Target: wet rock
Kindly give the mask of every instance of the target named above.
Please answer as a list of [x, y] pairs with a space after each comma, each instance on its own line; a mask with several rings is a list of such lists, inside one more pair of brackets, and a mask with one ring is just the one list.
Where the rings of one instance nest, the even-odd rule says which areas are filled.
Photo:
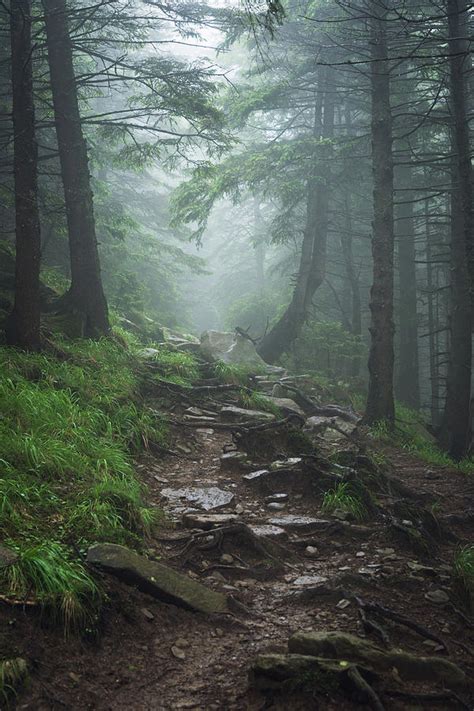
[[275, 502], [282, 503], [287, 502], [289, 498], [288, 494], [282, 492], [280, 493], [275, 493], [265, 497], [265, 501], [269, 503], [271, 502]]
[[19, 558], [18, 554], [16, 552], [0, 543], [0, 569], [8, 567], [18, 562]]
[[325, 530], [331, 523], [330, 521], [322, 519], [315, 518], [308, 516], [301, 516], [289, 514], [288, 515], [271, 519], [269, 523], [272, 525], [289, 530], [302, 531], [312, 531]]
[[434, 589], [436, 590], [429, 591], [425, 594], [425, 598], [431, 602], [438, 604], [443, 604], [448, 603], [450, 599], [448, 594], [444, 590], [440, 589]]
[[275, 420], [275, 415], [270, 413], [256, 410], [252, 410], [235, 406], [228, 406], [221, 408], [220, 412], [222, 417], [226, 420], [232, 421], [251, 422], [270, 422]]
[[278, 408], [282, 411], [284, 415], [297, 414], [304, 418], [305, 414], [304, 412], [295, 401], [290, 398], [284, 397], [275, 397], [272, 392], [272, 396], [266, 395], [260, 396], [274, 406]]
[[281, 511], [285, 509], [286, 507], [286, 503], [282, 502], [270, 502], [266, 505], [268, 510], [273, 511]]
[[272, 463], [269, 468], [271, 472], [286, 470], [296, 469], [301, 463], [302, 459], [298, 457], [294, 457], [284, 460], [278, 460]]
[[196, 512], [188, 512], [183, 515], [183, 523], [186, 528], [198, 528], [204, 530], [209, 530], [218, 527], [234, 523], [239, 520], [239, 515], [230, 513], [228, 514], [203, 514]]
[[261, 469], [263, 470], [258, 470], [250, 473], [243, 476], [242, 479], [245, 483], [252, 484], [259, 484], [268, 477], [269, 473], [270, 473], [268, 469]]
[[195, 487], [185, 487], [180, 489], [165, 488], [160, 492], [162, 496], [173, 502], [184, 500], [186, 502], [200, 507], [206, 511], [213, 510], [230, 504], [234, 498], [234, 493], [225, 491], [216, 487], [203, 488]]
[[321, 584], [327, 582], [328, 578], [324, 576], [316, 575], [303, 575], [294, 580], [292, 584], [296, 586], [302, 587], [311, 586], [316, 586]]
[[251, 525], [250, 528], [255, 535], [259, 537], [265, 537], [279, 539], [286, 539], [288, 536], [287, 532], [282, 528], [278, 526], [272, 525]]
[[401, 679], [406, 681], [429, 682], [439, 683], [449, 688], [464, 688], [468, 686], [469, 682], [463, 671], [450, 661], [436, 657], [417, 656], [397, 649], [381, 649], [369, 641], [350, 634], [339, 632], [299, 632], [291, 637], [288, 644], [289, 651], [293, 653], [314, 656], [366, 665], [377, 672], [390, 673], [393, 669]]
[[169, 567], [155, 561], [151, 561], [123, 546], [115, 544], [106, 543], [93, 545], [87, 552], [87, 562], [115, 576], [122, 581], [135, 586], [142, 591], [162, 601], [193, 610], [206, 613], [222, 613], [228, 611], [227, 596], [209, 589], [197, 582]]

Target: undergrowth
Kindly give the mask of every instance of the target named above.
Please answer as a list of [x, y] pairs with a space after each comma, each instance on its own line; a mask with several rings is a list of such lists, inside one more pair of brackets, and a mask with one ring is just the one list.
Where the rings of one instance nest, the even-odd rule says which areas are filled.
[[371, 433], [372, 437], [388, 444], [392, 444], [414, 454], [427, 463], [439, 466], [459, 469], [463, 473], [470, 474], [474, 473], [474, 459], [468, 458], [456, 462], [445, 452], [439, 448], [434, 437], [428, 431], [421, 414], [398, 403], [396, 403], [396, 415], [395, 428], [392, 432], [384, 421], [371, 426]]
[[365, 519], [367, 515], [367, 511], [362, 500], [357, 493], [353, 490], [348, 482], [341, 482], [332, 489], [325, 492], [323, 499], [322, 509], [327, 512], [332, 512], [339, 510], [351, 514], [356, 520], [360, 521]]
[[[81, 561], [81, 555], [91, 543], [101, 541], [138, 545], [159, 518], [159, 514], [145, 505], [143, 487], [134, 474], [132, 454], [146, 447], [148, 442], [165, 443], [167, 435], [165, 419], [153, 412], [145, 409], [139, 398], [140, 368], [133, 348], [127, 348], [111, 339], [97, 341], [55, 341], [55, 355], [24, 353], [5, 346], [0, 349], [0, 539], [19, 554], [18, 562], [0, 572], [0, 594], [19, 600], [32, 598], [64, 625], [65, 630], [84, 628], [91, 624], [101, 593]], [[170, 368], [171, 357], [163, 351], [163, 369]]]
[[226, 363], [220, 360], [218, 360], [213, 367], [215, 376], [222, 384], [230, 384], [248, 386], [252, 375], [264, 374], [264, 368], [260, 368], [257, 366], [249, 366], [237, 364]]
[[461, 597], [465, 603], [470, 612], [474, 614], [474, 545], [469, 545], [458, 549], [455, 555], [453, 566], [454, 575]]

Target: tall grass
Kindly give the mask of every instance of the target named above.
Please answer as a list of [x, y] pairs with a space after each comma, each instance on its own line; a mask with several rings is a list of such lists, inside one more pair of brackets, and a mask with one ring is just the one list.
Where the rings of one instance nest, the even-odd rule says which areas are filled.
[[[136, 544], [149, 533], [157, 517], [155, 510], [147, 508], [143, 488], [134, 474], [132, 454], [147, 446], [150, 440], [161, 443], [167, 439], [165, 419], [145, 407], [140, 398], [140, 366], [132, 348], [125, 348], [109, 338], [99, 341], [57, 342], [59, 356], [23, 353], [7, 347], [0, 348], [0, 539], [19, 553], [18, 563], [0, 571], [0, 594], [16, 598], [31, 597], [49, 611], [49, 615], [61, 621], [66, 630], [88, 626], [101, 597], [96, 585], [82, 564], [80, 555], [92, 542], [101, 541]], [[164, 353], [165, 368], [170, 367]]]

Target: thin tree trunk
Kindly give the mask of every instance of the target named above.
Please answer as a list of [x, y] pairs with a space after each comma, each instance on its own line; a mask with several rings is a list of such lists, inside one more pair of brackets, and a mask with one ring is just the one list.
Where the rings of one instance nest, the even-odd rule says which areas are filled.
[[[469, 296], [469, 277], [466, 256], [466, 247], [464, 226], [465, 218], [463, 209], [461, 179], [458, 168], [458, 161], [453, 164], [451, 212], [451, 264], [450, 341], [445, 404], [443, 416], [438, 436], [439, 443], [453, 458], [460, 459], [467, 454], [470, 442], [470, 403], [472, 348], [472, 311]], [[453, 134], [453, 144], [455, 139]]]
[[435, 298], [435, 288], [433, 274], [431, 239], [431, 233], [429, 216], [430, 202], [426, 199], [425, 204], [426, 261], [427, 279], [429, 350], [429, 365], [431, 392], [431, 425], [436, 428], [439, 424], [439, 402], [440, 398], [439, 387], [439, 371], [437, 363], [438, 345], [437, 331], [439, 327], [439, 323], [435, 309], [434, 296]]
[[371, 317], [371, 344], [368, 363], [369, 375], [368, 398], [364, 420], [367, 425], [383, 420], [392, 425], [395, 418], [393, 387], [394, 353], [393, 345], [394, 335], [393, 310], [393, 255], [394, 251], [392, 121], [390, 99], [390, 82], [386, 28], [386, 12], [377, 1], [370, 4], [371, 14], [371, 82], [372, 116], [371, 126], [372, 140], [372, 167], [374, 187], [373, 193], [374, 211], [372, 244], [373, 266], [373, 280], [370, 303]]
[[[331, 147], [328, 143], [319, 147], [319, 154], [325, 170], [324, 177], [317, 172], [308, 179], [307, 215], [297, 279], [290, 304], [281, 318], [264, 338], [259, 348], [259, 352], [263, 359], [271, 363], [275, 362], [281, 355], [289, 349], [300, 334], [312, 304], [313, 295], [325, 279], [328, 223], [328, 212], [330, 189], [330, 170], [329, 159]], [[317, 101], [315, 111], [315, 137], [332, 138], [334, 134], [334, 91], [331, 85], [331, 71], [325, 66], [323, 86]], [[322, 130], [320, 117], [323, 112]]]
[[450, 68], [450, 87], [451, 107], [453, 122], [453, 145], [457, 158], [457, 169], [459, 188], [457, 195], [462, 208], [462, 223], [461, 227], [466, 245], [466, 253], [470, 283], [470, 292], [472, 305], [474, 306], [474, 225], [472, 205], [472, 171], [468, 111], [468, 73], [471, 68], [467, 6], [466, 0], [447, 0], [449, 62]]
[[260, 208], [260, 204], [257, 198], [254, 198], [253, 202], [254, 216], [254, 242], [255, 270], [257, 292], [262, 296], [263, 296], [265, 289], [265, 246], [263, 240], [263, 221]]
[[[362, 333], [362, 319], [359, 278], [355, 268], [353, 252], [351, 205], [350, 196], [346, 191], [344, 199], [344, 212], [345, 216], [344, 225], [344, 229], [341, 233], [341, 244], [344, 260], [347, 279], [350, 288], [351, 306], [351, 333], [356, 336], [360, 337]], [[360, 372], [360, 355], [353, 357], [351, 362], [350, 373], [353, 377], [357, 377]]]
[[67, 218], [71, 267], [71, 286], [65, 303], [80, 317], [83, 336], [96, 338], [109, 332], [108, 312], [101, 279], [89, 169], [86, 142], [82, 130], [74, 72], [72, 46], [68, 25], [66, 0], [43, 0], [53, 103]]
[[41, 243], [39, 214], [37, 196], [37, 169], [38, 149], [35, 136], [35, 116], [33, 94], [32, 52], [31, 37], [31, 11], [30, 0], [11, 0], [10, 7], [11, 39], [12, 112], [14, 136], [14, 176], [16, 231], [16, 255], [14, 307], [7, 324], [6, 335], [9, 343], [30, 350], [37, 350], [40, 346], [40, 265]]
[[[416, 270], [415, 231], [413, 205], [413, 201], [409, 198], [404, 202], [400, 203], [397, 210], [399, 293], [399, 306], [398, 310], [399, 326], [399, 337], [398, 372], [396, 386], [397, 397], [404, 404], [415, 409], [419, 409], [420, 403], [418, 350], [417, 280]], [[398, 179], [398, 184], [405, 187], [411, 184], [412, 172], [410, 166], [400, 165], [395, 174]]]

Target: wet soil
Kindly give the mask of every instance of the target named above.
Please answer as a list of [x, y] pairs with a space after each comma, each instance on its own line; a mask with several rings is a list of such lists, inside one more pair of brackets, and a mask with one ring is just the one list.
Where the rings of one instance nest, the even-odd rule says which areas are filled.
[[[100, 625], [100, 634], [94, 639], [64, 639], [60, 632], [46, 628], [35, 610], [0, 605], [0, 621], [5, 643], [30, 662], [31, 674], [29, 685], [17, 698], [16, 708], [34, 711], [69, 709], [159, 711], [182, 709], [210, 710], [305, 709], [343, 709], [369, 708], [343, 695], [320, 688], [266, 696], [250, 688], [248, 675], [252, 660], [260, 652], [285, 652], [289, 635], [299, 630], [339, 630], [363, 634], [355, 601], [342, 602], [337, 596], [317, 596], [309, 600], [300, 595], [305, 586], [295, 582], [300, 576], [321, 576], [331, 581], [344, 575], [344, 585], [365, 600], [376, 601], [415, 620], [445, 641], [449, 657], [474, 678], [474, 629], [463, 611], [449, 576], [455, 547], [473, 541], [474, 523], [461, 517], [474, 503], [474, 478], [425, 464], [403, 451], [386, 451], [392, 476], [412, 492], [414, 500], [435, 511], [438, 519], [451, 514], [462, 515], [448, 526], [457, 538], [441, 537], [435, 550], [420, 555], [394, 534], [388, 519], [377, 515], [359, 527], [332, 520], [333, 525], [319, 531], [288, 532], [280, 542], [292, 553], [281, 570], [263, 574], [256, 555], [231, 538], [224, 538], [221, 546], [203, 550], [192, 548], [190, 556], [179, 555], [191, 533], [180, 525], [184, 504], [162, 497], [162, 489], [192, 486], [218, 487], [235, 495], [231, 503], [218, 509], [219, 514], [238, 510], [241, 521], [257, 526], [283, 514], [298, 514], [325, 519], [329, 516], [321, 511], [321, 498], [289, 484], [287, 506], [282, 512], [270, 511], [264, 497], [269, 494], [243, 484], [241, 467], [222, 469], [219, 458], [231, 439], [229, 432], [193, 432], [181, 440], [191, 451], [181, 457], [143, 458], [138, 469], [150, 489], [152, 503], [167, 510], [168, 522], [147, 545], [148, 552], [218, 590], [226, 591], [246, 607], [249, 612], [211, 618], [159, 602], [104, 575], [103, 582], [109, 596]], [[422, 655], [447, 655], [423, 637], [401, 626], [384, 622], [391, 644]], [[457, 708], [445, 702], [417, 705], [381, 694], [387, 709]], [[425, 598], [426, 592], [445, 589], [454, 603], [436, 604]], [[221, 562], [223, 553], [234, 557], [231, 564]], [[412, 569], [415, 562], [434, 570]], [[431, 690], [406, 686], [406, 690], [421, 692]], [[310, 556], [304, 551], [308, 545], [316, 549]]]

